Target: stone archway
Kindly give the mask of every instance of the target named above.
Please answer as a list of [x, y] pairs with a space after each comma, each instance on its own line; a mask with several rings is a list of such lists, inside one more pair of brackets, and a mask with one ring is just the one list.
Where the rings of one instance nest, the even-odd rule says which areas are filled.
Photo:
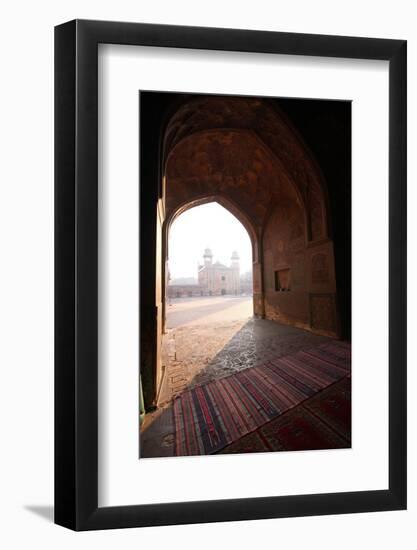
[[334, 263], [333, 244], [329, 227], [328, 203], [326, 186], [322, 173], [309, 150], [296, 130], [281, 112], [266, 99], [211, 96], [200, 96], [192, 99], [185, 99], [167, 123], [163, 137], [160, 170], [162, 187], [157, 206], [156, 241], [156, 318], [154, 326], [156, 332], [155, 379], [155, 396], [161, 381], [160, 362], [160, 340], [164, 329], [166, 270], [169, 225], [177, 215], [193, 205], [215, 200], [232, 212], [247, 228], [253, 244], [254, 270], [254, 310], [256, 315], [326, 335], [338, 336], [339, 332]]
[[[298, 132], [284, 114], [273, 105], [267, 99], [223, 96], [199, 96], [183, 103], [168, 121], [164, 135], [162, 156], [163, 174], [167, 174], [171, 156], [175, 154], [177, 146], [185, 146], [188, 137], [193, 139], [187, 142], [191, 144], [204, 135], [208, 138], [213, 137], [217, 133], [230, 131], [235, 134], [241, 133], [244, 138], [251, 137], [275, 164], [281, 177], [286, 176], [306, 208], [308, 216], [307, 225], [308, 237], [310, 241], [329, 237], [328, 201], [326, 185], [319, 166]], [[217, 168], [228, 166], [230, 178], [236, 176], [236, 170], [242, 167], [241, 159], [246, 167], [250, 162], [250, 156], [244, 155], [253, 148], [249, 140], [245, 139], [246, 143], [241, 143], [239, 159], [230, 147], [222, 148], [214, 139], [210, 157], [217, 157]], [[194, 158], [192, 162], [198, 164], [201, 158]], [[252, 177], [257, 175], [256, 166]]]
[[[198, 197], [191, 201], [179, 205], [176, 210], [172, 210], [167, 216], [164, 222], [162, 230], [162, 248], [165, 261], [163, 265], [163, 279], [165, 283], [162, 289], [162, 297], [163, 317], [162, 322], [163, 332], [165, 332], [166, 314], [166, 291], [168, 282], [167, 277], [167, 266], [169, 258], [169, 232], [172, 225], [178, 217], [189, 209], [205, 204], [212, 203], [216, 203], [223, 207], [235, 217], [242, 225], [245, 229], [250, 239], [252, 251], [252, 273], [259, 272], [260, 267], [258, 235], [251, 219], [243, 212], [239, 208], [230, 198], [221, 194], [214, 195], [206, 195]], [[263, 316], [263, 312], [256, 308], [260, 302], [259, 292], [253, 287], [253, 307], [254, 315]]]

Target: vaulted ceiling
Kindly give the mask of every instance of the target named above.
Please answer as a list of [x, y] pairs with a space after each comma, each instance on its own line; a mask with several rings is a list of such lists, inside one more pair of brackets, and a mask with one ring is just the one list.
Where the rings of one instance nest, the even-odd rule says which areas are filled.
[[325, 188], [321, 173], [311, 154], [296, 131], [285, 117], [265, 100], [249, 98], [217, 96], [200, 96], [184, 103], [172, 117], [165, 132], [164, 149], [166, 184], [166, 205], [168, 213], [189, 201], [208, 195], [223, 195], [231, 199], [251, 219], [254, 226], [261, 228], [274, 204], [287, 200], [295, 201], [309, 213], [311, 239], [319, 239], [327, 234]]

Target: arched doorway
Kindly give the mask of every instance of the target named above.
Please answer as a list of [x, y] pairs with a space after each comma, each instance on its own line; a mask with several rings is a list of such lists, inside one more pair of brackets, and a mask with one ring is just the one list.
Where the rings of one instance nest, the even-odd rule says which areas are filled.
[[[259, 293], [257, 293], [253, 283], [254, 278], [253, 273], [259, 270], [259, 255], [258, 236], [254, 227], [251, 219], [245, 215], [233, 201], [233, 200], [220, 194], [201, 196], [189, 202], [182, 204], [168, 216], [165, 221], [162, 230], [162, 248], [164, 252], [165, 260], [162, 266], [162, 278], [165, 282], [162, 291], [162, 305], [163, 309], [162, 330], [165, 331], [167, 294], [166, 290], [169, 280], [169, 271], [168, 264], [170, 255], [169, 242], [170, 230], [177, 219], [186, 212], [197, 207], [210, 204], [217, 205], [227, 211], [229, 215], [235, 219], [245, 232], [250, 243], [251, 259], [251, 263], [250, 267], [245, 265], [245, 271], [251, 271], [251, 288], [250, 293], [253, 298], [253, 314], [263, 316], [263, 311], [259, 311]], [[204, 292], [211, 296], [215, 294], [214, 288], [207, 288]], [[216, 224], [215, 212], [210, 223]], [[231, 252], [237, 247], [231, 242], [230, 242]], [[210, 241], [210, 235], [206, 235], [206, 242]], [[241, 242], [246, 237], [241, 237]], [[224, 295], [228, 292], [225, 288]]]
[[164, 328], [161, 345], [162, 379], [157, 405], [167, 403], [192, 384], [209, 379], [215, 370], [217, 375], [229, 365], [216, 359], [222, 351], [253, 316], [252, 282], [253, 254], [253, 243], [245, 227], [231, 212], [216, 201], [201, 200], [202, 204], [191, 204], [183, 206], [167, 225], [167, 241], [166, 284], [164, 294]]
[[197, 204], [189, 204], [168, 221], [165, 234], [167, 255], [166, 282], [164, 294], [165, 300], [182, 295], [204, 296], [217, 295], [238, 295], [253, 296], [253, 285], [247, 283], [252, 281], [253, 259], [253, 241], [245, 227], [234, 214], [217, 202], [204, 200]]
[[155, 250], [155, 305], [149, 304], [148, 329], [154, 337], [150, 354], [143, 354], [144, 370], [148, 373], [147, 401], [155, 402], [162, 378], [161, 359], [161, 339], [164, 331], [166, 314], [165, 297], [167, 277], [168, 235], [170, 223], [186, 208], [214, 200], [226, 206], [246, 227], [253, 243], [253, 294], [255, 315], [321, 334], [339, 336], [339, 326], [333, 245], [329, 224], [327, 190], [321, 171], [302, 139], [283, 114], [267, 100], [256, 98], [197, 96], [183, 101], [169, 119], [163, 133], [159, 168], [160, 182], [156, 198]]

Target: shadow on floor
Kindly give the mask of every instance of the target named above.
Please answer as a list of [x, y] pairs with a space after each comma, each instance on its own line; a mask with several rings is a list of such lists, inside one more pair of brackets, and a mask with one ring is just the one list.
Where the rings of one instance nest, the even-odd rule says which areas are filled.
[[185, 331], [182, 327], [171, 332], [169, 343], [165, 340], [166, 350], [170, 349], [169, 353], [162, 353], [165, 369], [157, 406], [163, 406], [184, 391], [198, 385], [202, 385], [258, 365], [265, 364], [269, 359], [289, 355], [307, 347], [312, 347], [330, 340], [328, 337], [318, 335], [308, 331], [271, 321], [254, 317], [240, 323], [217, 323], [207, 326], [189, 326]]
[[[261, 319], [250, 319], [227, 343], [206, 366], [197, 373], [188, 383], [186, 389], [206, 384], [210, 382], [268, 362], [269, 360], [296, 353], [298, 351], [308, 349], [332, 340], [328, 337], [320, 336], [304, 330]], [[141, 434], [141, 458], [174, 456], [175, 446], [175, 428], [172, 402], [154, 412], [147, 415]], [[343, 447], [347, 447], [347, 439], [344, 439]], [[337, 448], [334, 446], [327, 446], [321, 448]], [[237, 452], [246, 452], [242, 450]]]

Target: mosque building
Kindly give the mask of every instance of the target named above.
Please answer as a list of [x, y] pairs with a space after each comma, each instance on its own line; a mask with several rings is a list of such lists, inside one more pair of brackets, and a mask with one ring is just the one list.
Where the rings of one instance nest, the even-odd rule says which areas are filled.
[[232, 252], [230, 266], [227, 266], [217, 261], [213, 263], [213, 254], [210, 248], [206, 248], [203, 257], [204, 264], [199, 266], [198, 277], [198, 284], [205, 295], [213, 296], [220, 295], [236, 295], [240, 294], [240, 277], [239, 254], [235, 251]]
[[213, 254], [210, 248], [205, 248], [203, 256], [203, 264], [198, 265], [198, 282], [194, 280], [178, 279], [170, 281], [168, 288], [168, 296], [171, 298], [199, 296], [239, 295], [241, 291], [239, 256], [236, 250], [232, 252], [230, 264], [231, 265], [227, 266], [217, 261], [213, 263]]

